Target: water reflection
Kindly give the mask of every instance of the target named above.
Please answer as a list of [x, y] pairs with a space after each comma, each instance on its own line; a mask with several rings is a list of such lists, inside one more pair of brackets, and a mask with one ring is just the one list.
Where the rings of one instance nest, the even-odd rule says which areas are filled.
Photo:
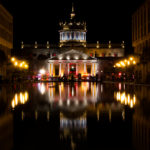
[[128, 105], [131, 109], [132, 108], [135, 106], [137, 100], [135, 99], [137, 99], [135, 94], [133, 94], [135, 95], [131, 94], [124, 92], [126, 91], [122, 92], [118, 91], [120, 92], [114, 92], [114, 96], [117, 101], [124, 105]]
[[[36, 83], [29, 85], [17, 86], [10, 90], [11, 96], [8, 97], [9, 103], [13, 109], [14, 121], [14, 134], [16, 138], [14, 144], [16, 147], [13, 149], [20, 150], [25, 144], [27, 149], [35, 149], [29, 145], [32, 145], [38, 149], [40, 144], [51, 147], [56, 145], [56, 149], [89, 149], [119, 149], [123, 146], [124, 149], [132, 149], [131, 140], [131, 135], [133, 139], [132, 142], [136, 150], [139, 148], [145, 150], [149, 149], [149, 140], [148, 138], [149, 134], [149, 127], [150, 119], [149, 121], [150, 112], [149, 114], [150, 88], [142, 86], [136, 86], [121, 84], [102, 84], [89, 82], [73, 83], [54, 83]], [[0, 93], [0, 97], [9, 95], [7, 88]], [[22, 138], [27, 140], [23, 140], [17, 141]], [[124, 141], [126, 141], [126, 145], [124, 145]], [[1, 93], [8, 93], [2, 95]], [[107, 144], [111, 142], [110, 146]], [[97, 137], [99, 138], [92, 138]]]
[[24, 92], [16, 93], [13, 99], [12, 100], [11, 104], [12, 108], [14, 108], [19, 105], [21, 104], [25, 104], [28, 100], [29, 99], [29, 95], [27, 91], [26, 92], [22, 93]]
[[76, 105], [76, 106], [82, 103], [85, 105], [87, 105], [87, 101], [90, 101], [96, 103], [98, 100], [98, 93], [100, 96], [101, 91], [99, 91], [99, 86], [96, 85], [96, 83], [83, 82], [83, 83], [66, 84], [62, 83], [56, 84], [58, 83], [50, 83], [48, 84], [38, 83], [38, 89], [39, 91], [42, 95], [47, 94], [48, 94], [48, 99], [50, 103], [58, 103], [59, 106], [65, 105], [67, 106]]

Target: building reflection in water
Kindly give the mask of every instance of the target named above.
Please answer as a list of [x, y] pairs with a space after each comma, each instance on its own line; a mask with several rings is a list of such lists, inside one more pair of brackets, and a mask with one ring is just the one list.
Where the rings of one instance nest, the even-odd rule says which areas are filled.
[[75, 104], [73, 105], [78, 105], [81, 103], [85, 105], [87, 105], [87, 103], [88, 101], [96, 103], [98, 100], [98, 94], [102, 93], [99, 91], [101, 87], [97, 86], [96, 83], [83, 82], [81, 83], [70, 83], [66, 84], [62, 83], [50, 83], [48, 84], [38, 83], [38, 89], [42, 95], [47, 94], [48, 94], [48, 98], [50, 103], [52, 104], [54, 103], [58, 103], [59, 106], [65, 105], [69, 106]]
[[114, 92], [114, 98], [119, 102], [124, 105], [128, 105], [131, 109], [132, 108], [135, 106], [137, 99], [135, 94], [131, 94], [124, 92], [126, 91], [122, 92], [118, 91], [119, 92]]
[[28, 101], [29, 97], [29, 95], [27, 91], [25, 92], [16, 93], [14, 97], [11, 102], [11, 105], [13, 109], [18, 105], [23, 104], [24, 104]]
[[74, 148], [75, 150], [78, 143], [80, 139], [85, 140], [87, 136], [87, 117], [86, 113], [84, 113], [79, 117], [73, 119], [71, 118], [66, 117], [61, 111], [60, 114], [60, 139], [62, 142], [65, 141], [70, 141], [69, 146], [70, 146], [72, 150], [73, 150]]

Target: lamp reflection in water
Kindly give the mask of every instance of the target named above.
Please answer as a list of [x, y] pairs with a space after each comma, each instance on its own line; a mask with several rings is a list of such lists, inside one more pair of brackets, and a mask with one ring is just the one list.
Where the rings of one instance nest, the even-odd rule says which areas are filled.
[[22, 93], [24, 92], [16, 93], [15, 95], [13, 99], [12, 98], [11, 107], [14, 109], [17, 105], [21, 104], [24, 104], [28, 101], [29, 97], [29, 95], [27, 91], [26, 92]]
[[38, 83], [38, 89], [42, 95], [44, 95], [46, 91], [46, 89], [45, 84], [41, 83]]
[[135, 106], [136, 102], [137, 99], [135, 94], [133, 95], [130, 94], [125, 92], [122, 92], [118, 91], [120, 92], [115, 92], [114, 94], [114, 98], [119, 102], [122, 104], [127, 105], [131, 108], [133, 108]]

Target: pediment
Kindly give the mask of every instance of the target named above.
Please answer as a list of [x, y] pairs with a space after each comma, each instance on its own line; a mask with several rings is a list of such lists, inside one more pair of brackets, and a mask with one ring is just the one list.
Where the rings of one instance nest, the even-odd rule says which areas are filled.
[[96, 58], [91, 57], [88, 55], [78, 50], [76, 50], [72, 49], [72, 50], [67, 51], [57, 55], [57, 56], [51, 58], [50, 60], [96, 60]]

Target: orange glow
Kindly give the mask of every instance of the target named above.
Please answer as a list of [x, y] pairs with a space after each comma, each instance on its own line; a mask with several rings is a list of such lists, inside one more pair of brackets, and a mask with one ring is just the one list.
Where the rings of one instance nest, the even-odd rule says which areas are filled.
[[131, 108], [133, 108], [134, 107], [136, 103], [136, 99], [137, 99], [135, 95], [131, 96], [131, 95], [124, 92], [119, 92], [121, 91], [114, 93], [114, 96], [116, 100], [122, 104], [127, 105]]
[[20, 104], [24, 104], [28, 101], [29, 97], [29, 96], [28, 92], [23, 92], [25, 93], [19, 92], [21, 93], [16, 94], [18, 93], [15, 94], [14, 98], [13, 98], [11, 103], [11, 107], [14, 108], [18, 105]]
[[80, 74], [83, 76], [89, 76], [89, 74], [85, 73]]

